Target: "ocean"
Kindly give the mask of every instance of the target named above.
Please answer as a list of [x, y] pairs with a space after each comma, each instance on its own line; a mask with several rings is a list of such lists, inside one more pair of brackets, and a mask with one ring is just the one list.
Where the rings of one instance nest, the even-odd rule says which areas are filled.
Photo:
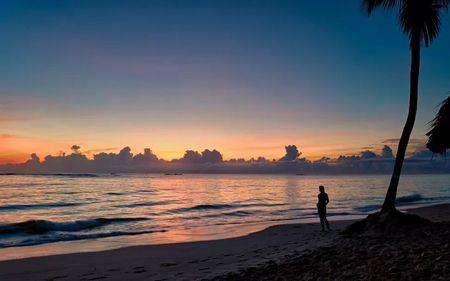
[[[250, 175], [186, 174], [182, 175], [142, 174], [107, 175], [84, 174], [78, 175], [0, 175], [0, 254], [4, 257], [24, 257], [32, 254], [73, 252], [114, 248], [138, 244], [153, 244], [214, 239], [242, 235], [254, 230], [256, 226], [317, 220], [316, 208], [318, 185], [324, 185], [329, 196], [328, 216], [332, 219], [340, 219], [360, 217], [377, 210], [382, 202], [390, 176], [386, 175], [301, 176], [297, 175]], [[450, 201], [450, 175], [405, 175], [401, 178], [397, 203], [400, 208], [445, 202]]]

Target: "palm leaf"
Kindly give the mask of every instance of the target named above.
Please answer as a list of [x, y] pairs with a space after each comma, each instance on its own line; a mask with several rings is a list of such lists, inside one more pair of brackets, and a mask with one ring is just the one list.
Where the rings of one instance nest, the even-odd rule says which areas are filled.
[[400, 0], [363, 0], [363, 8], [370, 14], [377, 8], [379, 7], [387, 9], [393, 8], [400, 5], [402, 1]]
[[427, 132], [428, 140], [426, 147], [434, 153], [445, 154], [447, 149], [450, 148], [450, 95], [440, 105], [439, 110], [435, 117], [431, 122], [431, 127], [429, 132]]
[[377, 8], [387, 9], [396, 11], [398, 14], [398, 20], [403, 32], [410, 37], [411, 44], [414, 39], [413, 37], [418, 38], [427, 48], [438, 35], [441, 21], [441, 11], [446, 11], [450, 3], [450, 0], [363, 0], [363, 8], [370, 14]]

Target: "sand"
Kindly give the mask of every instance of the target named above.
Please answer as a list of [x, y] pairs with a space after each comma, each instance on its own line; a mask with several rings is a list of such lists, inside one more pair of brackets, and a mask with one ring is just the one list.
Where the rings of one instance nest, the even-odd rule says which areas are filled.
[[[339, 231], [353, 221], [332, 221], [333, 232], [322, 233], [318, 224], [311, 223], [305, 224], [290, 224], [273, 226], [261, 231], [240, 237], [219, 240], [183, 243], [156, 245], [137, 246], [98, 252], [59, 255], [38, 257], [5, 261], [0, 262], [0, 280], [198, 280], [207, 279], [233, 272], [241, 271], [248, 268], [262, 266], [270, 261], [277, 263], [286, 261], [293, 257], [298, 257], [315, 249], [332, 245], [340, 236]], [[438, 205], [413, 209], [409, 211], [435, 221], [450, 221], [450, 204]]]

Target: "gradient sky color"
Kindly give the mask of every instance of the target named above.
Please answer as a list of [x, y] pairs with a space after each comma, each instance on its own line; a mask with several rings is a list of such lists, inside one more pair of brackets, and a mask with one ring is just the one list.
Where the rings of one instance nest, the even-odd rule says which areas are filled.
[[[201, 1], [12, 1], [0, 1], [0, 163], [23, 161], [31, 151], [43, 156], [69, 150], [70, 145], [77, 144], [85, 151], [116, 151], [128, 145], [136, 152], [148, 146], [159, 156], [168, 159], [181, 157], [185, 149], [217, 148], [226, 158], [266, 156], [280, 158], [286, 144], [297, 144], [307, 158], [355, 153], [368, 148], [379, 149], [385, 139], [398, 138], [406, 116], [408, 97], [409, 52], [407, 39], [400, 31], [394, 14], [379, 11], [369, 18], [362, 10], [360, 1]], [[450, 88], [450, 24], [445, 16], [440, 37], [430, 48], [423, 50], [422, 60], [419, 111], [413, 138], [422, 140], [439, 102], [446, 97]]]

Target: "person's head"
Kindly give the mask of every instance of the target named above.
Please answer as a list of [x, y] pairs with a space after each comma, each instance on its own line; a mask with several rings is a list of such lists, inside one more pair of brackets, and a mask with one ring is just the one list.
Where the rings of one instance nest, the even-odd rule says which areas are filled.
[[325, 191], [325, 189], [323, 185], [320, 185], [319, 187], [319, 191], [322, 193], [326, 192]]

